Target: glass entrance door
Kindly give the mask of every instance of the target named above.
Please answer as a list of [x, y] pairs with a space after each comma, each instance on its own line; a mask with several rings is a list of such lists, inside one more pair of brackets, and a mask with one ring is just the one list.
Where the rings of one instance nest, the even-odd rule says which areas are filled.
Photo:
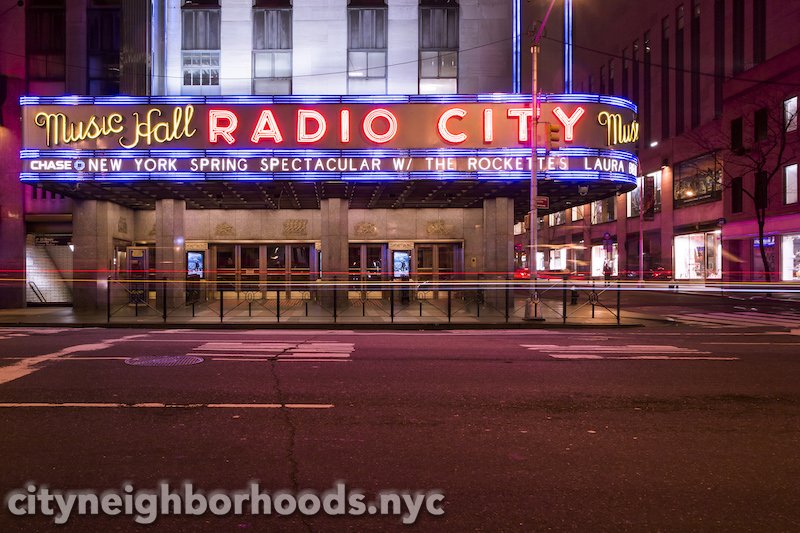
[[[270, 243], [264, 244], [254, 243], [252, 244], [219, 244], [211, 245], [210, 253], [215, 262], [209, 278], [216, 281], [216, 292], [221, 291], [234, 293], [235, 297], [245, 297], [238, 293], [247, 293], [247, 297], [253, 297], [252, 293], [257, 293], [256, 298], [276, 298], [275, 290], [285, 290], [288, 296], [292, 289], [292, 283], [307, 283], [317, 271], [313, 243]], [[296, 290], [308, 291], [305, 286]]]
[[259, 291], [260, 275], [260, 247], [257, 245], [242, 245], [240, 248], [240, 269], [241, 291]]
[[349, 244], [349, 274], [350, 280], [355, 282], [368, 281], [382, 281], [387, 279], [387, 273], [384, 267], [386, 263], [387, 245], [383, 244]]
[[437, 282], [444, 281], [450, 281], [458, 278], [459, 272], [463, 272], [463, 247], [461, 243], [433, 243], [431, 244], [416, 244], [415, 252], [414, 278], [420, 282], [420, 294], [426, 297], [438, 297], [438, 289]]
[[388, 264], [387, 258], [388, 248], [387, 244], [354, 244], [350, 243], [348, 252], [349, 280], [351, 282], [348, 297], [352, 299], [380, 299], [383, 295], [383, 289], [378, 282], [390, 279], [388, 269], [383, 266]]

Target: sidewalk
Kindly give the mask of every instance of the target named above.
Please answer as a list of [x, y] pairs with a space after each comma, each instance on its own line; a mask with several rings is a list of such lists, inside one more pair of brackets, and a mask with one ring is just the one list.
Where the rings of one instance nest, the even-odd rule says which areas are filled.
[[478, 315], [477, 309], [470, 310], [470, 315], [462, 309], [452, 315], [449, 321], [446, 315], [430, 315], [416, 316], [408, 309], [398, 311], [393, 320], [390, 316], [373, 315], [361, 316], [359, 309], [346, 309], [334, 320], [332, 316], [310, 316], [286, 315], [279, 317], [264, 314], [248, 316], [247, 311], [226, 314], [221, 322], [218, 315], [188, 316], [168, 316], [166, 322], [160, 313], [142, 311], [140, 316], [113, 316], [109, 322], [106, 312], [78, 313], [68, 307], [35, 307], [16, 309], [0, 309], [0, 326], [53, 327], [136, 327], [173, 328], [177, 326], [192, 328], [255, 328], [342, 329], [479, 329], [632, 327], [641, 326], [647, 321], [662, 323], [672, 322], [654, 315], [633, 311], [627, 312], [623, 309], [618, 326], [615, 314], [598, 306], [595, 311], [595, 318], [591, 318], [590, 305], [568, 306], [568, 317], [565, 323], [554, 306], [543, 304], [544, 321], [524, 321], [524, 301], [518, 301], [507, 322], [503, 313], [486, 308]]
[[672, 291], [679, 294], [726, 297], [741, 300], [766, 300], [782, 302], [796, 302], [800, 305], [800, 287], [794, 286], [788, 290], [780, 290], [781, 286], [770, 285], [765, 283], [754, 282], [750, 284], [727, 285], [723, 284], [696, 284], [689, 282], [671, 282]]

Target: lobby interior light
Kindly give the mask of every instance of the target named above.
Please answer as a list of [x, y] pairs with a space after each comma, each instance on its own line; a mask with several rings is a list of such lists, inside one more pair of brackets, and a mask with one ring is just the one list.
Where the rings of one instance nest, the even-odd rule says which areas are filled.
[[657, 141], [652, 141], [649, 146], [652, 148], [654, 148], [658, 146], [659, 142], [656, 140]]

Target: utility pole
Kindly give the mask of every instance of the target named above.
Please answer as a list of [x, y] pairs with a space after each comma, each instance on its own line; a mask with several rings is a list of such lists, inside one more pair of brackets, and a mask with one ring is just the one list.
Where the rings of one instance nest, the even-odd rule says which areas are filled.
[[531, 49], [532, 57], [532, 122], [531, 135], [532, 157], [530, 193], [530, 225], [529, 232], [530, 240], [529, 261], [528, 259], [530, 278], [530, 293], [525, 310], [525, 318], [529, 320], [541, 320], [538, 291], [536, 286], [538, 274], [537, 256], [538, 252], [538, 210], [537, 206], [538, 186], [537, 176], [538, 164], [538, 157], [537, 153], [538, 143], [537, 137], [539, 120], [538, 111], [538, 64], [539, 44], [546, 24], [556, 0], [551, 0], [550, 4], [543, 20], [535, 32]]

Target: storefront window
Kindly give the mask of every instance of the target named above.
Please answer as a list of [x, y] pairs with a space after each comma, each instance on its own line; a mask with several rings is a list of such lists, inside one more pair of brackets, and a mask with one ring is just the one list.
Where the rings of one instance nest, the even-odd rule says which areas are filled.
[[781, 252], [782, 260], [782, 281], [800, 281], [800, 234], [783, 235]]
[[676, 236], [674, 240], [674, 249], [675, 263], [674, 274], [676, 280], [722, 279], [721, 231], [717, 231]]
[[550, 258], [549, 270], [562, 270], [566, 269], [567, 249], [565, 248], [556, 249], [550, 250], [549, 254]]
[[713, 201], [721, 199], [721, 169], [716, 159], [716, 155], [712, 153], [677, 164], [674, 171], [673, 188], [674, 204], [676, 208]]
[[592, 246], [591, 271], [593, 277], [602, 277], [609, 273], [613, 276], [618, 276], [618, 247], [617, 243], [613, 243], [610, 252], [604, 245], [598, 245]]
[[572, 221], [578, 221], [583, 220], [584, 216], [583, 210], [583, 206], [578, 206], [576, 207], [572, 207], [571, 210]]

